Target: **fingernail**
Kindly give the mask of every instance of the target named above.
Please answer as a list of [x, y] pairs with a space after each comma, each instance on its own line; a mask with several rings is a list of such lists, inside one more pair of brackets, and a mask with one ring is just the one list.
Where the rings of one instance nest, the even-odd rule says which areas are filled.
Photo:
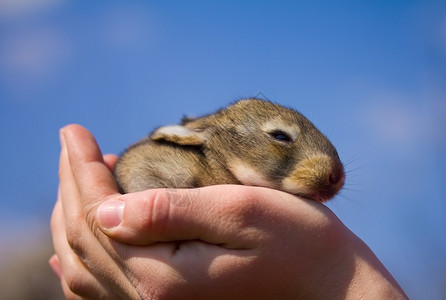
[[118, 200], [112, 199], [114, 200], [109, 200], [101, 204], [98, 208], [96, 217], [99, 225], [105, 229], [110, 229], [120, 224], [122, 220], [125, 203], [124, 201]]

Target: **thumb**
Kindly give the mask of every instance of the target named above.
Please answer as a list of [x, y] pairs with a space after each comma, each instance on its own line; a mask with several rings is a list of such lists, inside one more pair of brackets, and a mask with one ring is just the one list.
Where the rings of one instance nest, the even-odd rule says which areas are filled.
[[259, 238], [256, 234], [256, 224], [261, 224], [266, 212], [272, 211], [265, 206], [271, 205], [264, 196], [271, 192], [280, 193], [280, 192], [262, 188], [232, 185], [222, 185], [193, 189], [157, 189], [117, 196], [101, 204], [98, 208], [96, 215], [96, 220], [101, 230], [111, 238], [124, 243], [136, 245], [148, 245], [158, 242], [163, 242], [193, 240], [201, 240], [208, 243], [222, 245], [227, 248], [236, 248], [240, 249], [249, 248]]

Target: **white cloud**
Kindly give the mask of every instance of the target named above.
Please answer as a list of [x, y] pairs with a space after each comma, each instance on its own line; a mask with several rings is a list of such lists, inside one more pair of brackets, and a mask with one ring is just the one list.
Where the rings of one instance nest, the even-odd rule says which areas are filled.
[[26, 15], [43, 11], [53, 7], [62, 2], [62, 0], [0, 0], [0, 18], [4, 18], [18, 16]]

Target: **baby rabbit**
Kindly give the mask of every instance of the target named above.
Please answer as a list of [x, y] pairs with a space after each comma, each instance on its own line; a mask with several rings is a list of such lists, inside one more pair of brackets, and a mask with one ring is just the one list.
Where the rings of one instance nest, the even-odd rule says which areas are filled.
[[158, 128], [148, 137], [128, 148], [119, 159], [114, 172], [120, 191], [124, 193], [134, 192], [152, 188], [189, 188], [220, 184], [240, 184], [267, 187], [282, 190], [298, 196], [312, 199], [321, 202], [327, 201], [336, 195], [344, 184], [345, 175], [343, 167], [336, 150], [330, 142], [311, 122], [298, 112], [268, 101], [253, 98], [241, 100], [213, 114], [194, 119], [183, 119], [182, 124]]

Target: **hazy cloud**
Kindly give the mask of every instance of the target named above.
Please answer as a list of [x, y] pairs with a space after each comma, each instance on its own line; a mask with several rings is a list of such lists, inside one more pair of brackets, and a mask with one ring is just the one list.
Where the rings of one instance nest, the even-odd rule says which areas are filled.
[[441, 47], [442, 47], [443, 53], [446, 53], [446, 15], [444, 16], [443, 16], [438, 26], [438, 33], [436, 34], [436, 38], [438, 41]]
[[124, 4], [107, 8], [100, 18], [101, 22], [102, 34], [106, 42], [115, 47], [131, 48], [140, 46], [149, 40], [152, 36], [154, 32], [153, 27], [154, 24], [153, 19], [148, 13], [147, 8], [142, 8], [135, 5]]
[[64, 0], [0, 0], [0, 19], [3, 18], [18, 16], [26, 15], [38, 12], [44, 11], [55, 6]]
[[43, 80], [53, 72], [68, 55], [69, 49], [67, 42], [61, 33], [51, 28], [38, 28], [19, 32], [14, 35], [10, 35], [4, 39], [2, 45], [0, 45], [0, 65], [7, 78], [20, 81], [25, 80]]
[[446, 18], [445, 18], [442, 23], [441, 25], [440, 32], [440, 38], [444, 46], [446, 47]]
[[393, 144], [399, 147], [403, 145], [408, 146], [418, 144], [428, 139], [435, 138], [432, 134], [432, 124], [430, 120], [431, 116], [426, 102], [420, 101], [414, 101], [403, 97], [397, 94], [387, 93], [378, 97], [374, 97], [369, 101], [370, 105], [366, 110], [363, 120], [373, 135], [380, 140], [389, 144]]

